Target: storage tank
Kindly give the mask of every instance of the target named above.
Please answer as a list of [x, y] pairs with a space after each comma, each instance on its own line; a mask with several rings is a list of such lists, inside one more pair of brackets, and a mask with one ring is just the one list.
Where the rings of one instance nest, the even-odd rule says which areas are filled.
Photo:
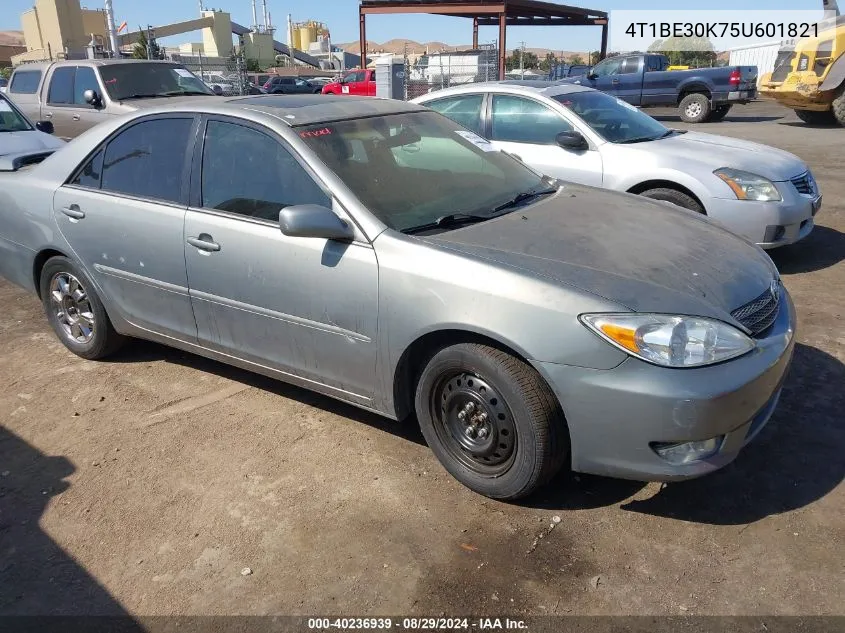
[[309, 22], [299, 27], [299, 34], [300, 44], [299, 49], [305, 51], [309, 49], [310, 44], [317, 41], [317, 24], [313, 22]]

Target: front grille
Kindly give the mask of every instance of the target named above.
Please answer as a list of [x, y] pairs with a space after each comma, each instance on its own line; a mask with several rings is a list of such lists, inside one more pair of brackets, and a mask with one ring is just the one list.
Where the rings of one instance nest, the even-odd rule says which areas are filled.
[[769, 329], [777, 318], [780, 298], [780, 285], [778, 281], [776, 293], [769, 289], [755, 299], [735, 310], [731, 314], [734, 318], [750, 331], [753, 336], [757, 336]]
[[815, 192], [809, 172], [806, 172], [791, 179], [791, 181], [799, 193], [806, 195], [815, 195]]

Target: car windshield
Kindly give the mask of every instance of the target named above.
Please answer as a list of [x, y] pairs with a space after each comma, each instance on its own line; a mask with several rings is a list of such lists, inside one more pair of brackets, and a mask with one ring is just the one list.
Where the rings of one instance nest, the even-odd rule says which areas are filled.
[[0, 133], [5, 132], [12, 132], [29, 131], [33, 129], [27, 119], [7, 100], [0, 95]]
[[594, 131], [606, 140], [612, 143], [622, 144], [651, 141], [668, 136], [672, 131], [648, 115], [627, 103], [607, 94], [596, 91], [584, 91], [565, 94], [552, 95], [553, 98], [579, 117]]
[[495, 150], [488, 141], [460, 127], [446, 117], [433, 112], [416, 112], [343, 121], [298, 128], [299, 135], [330, 169], [335, 172], [366, 207], [384, 223], [395, 230], [409, 232], [436, 223], [432, 230], [456, 228], [457, 222], [438, 222], [444, 218], [481, 221], [507, 212], [517, 204], [549, 189], [549, 181], [506, 154]]
[[187, 69], [178, 65], [151, 62], [143, 63], [107, 64], [100, 67], [100, 71], [106, 91], [111, 99], [117, 101], [139, 98], [202, 94], [201, 95], [215, 95], [202, 81]]

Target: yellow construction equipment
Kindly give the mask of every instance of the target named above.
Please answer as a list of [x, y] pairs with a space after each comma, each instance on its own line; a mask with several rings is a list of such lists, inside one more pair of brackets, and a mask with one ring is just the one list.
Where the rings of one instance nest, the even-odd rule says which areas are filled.
[[759, 94], [773, 99], [794, 110], [800, 119], [807, 123], [815, 124], [834, 123], [845, 126], [845, 53], [845, 20], [841, 15], [819, 24], [818, 36], [800, 39], [792, 46], [783, 46], [778, 53], [773, 72], [762, 76]]

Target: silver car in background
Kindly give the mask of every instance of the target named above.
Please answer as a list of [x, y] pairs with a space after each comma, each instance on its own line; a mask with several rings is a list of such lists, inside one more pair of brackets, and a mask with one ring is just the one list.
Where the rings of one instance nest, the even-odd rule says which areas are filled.
[[52, 135], [53, 129], [52, 123], [48, 121], [40, 121], [33, 123], [4, 95], [0, 93], [0, 159], [10, 165], [20, 160], [30, 160], [44, 157], [66, 144]]
[[411, 103], [363, 97], [269, 96], [211, 99], [154, 108], [102, 123], [36, 166], [5, 166], [0, 178], [0, 275], [38, 294], [50, 325], [67, 348], [86, 359], [102, 358], [117, 350], [127, 336], [153, 340], [303, 386], [400, 421], [414, 412], [430, 447], [448, 471], [467, 486], [493, 498], [514, 499], [528, 494], [564, 467], [584, 472], [647, 480], [675, 480], [703, 475], [728, 464], [765, 424], [776, 405], [794, 346], [795, 309], [769, 257], [753, 244], [686, 210], [647, 199], [558, 181], [540, 175], [447, 118]]
[[807, 236], [813, 229], [815, 215], [821, 207], [821, 193], [807, 165], [801, 159], [783, 150], [738, 139], [697, 132], [670, 129], [630, 104], [594, 89], [573, 85], [554, 85], [547, 82], [500, 82], [462, 86], [433, 92], [413, 100], [434, 109], [491, 141], [494, 147], [513, 154], [537, 170], [557, 178], [663, 200], [706, 215], [767, 249], [793, 243]]

